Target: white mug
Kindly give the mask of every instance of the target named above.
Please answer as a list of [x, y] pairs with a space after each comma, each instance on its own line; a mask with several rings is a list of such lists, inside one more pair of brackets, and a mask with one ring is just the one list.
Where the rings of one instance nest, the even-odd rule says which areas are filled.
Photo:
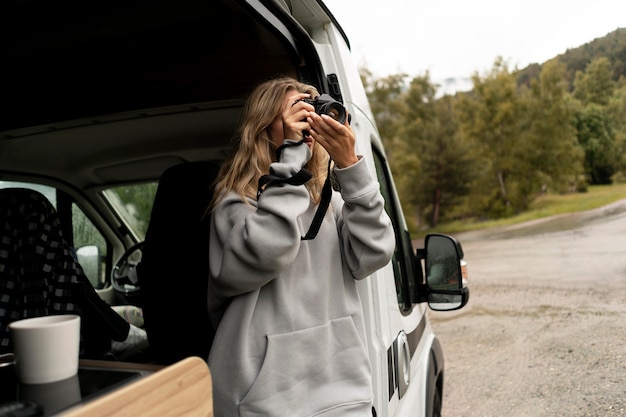
[[80, 341], [80, 317], [76, 315], [56, 315], [25, 319], [20, 320], [10, 323], [9, 327], [13, 343], [16, 371], [19, 382], [26, 384], [41, 384], [59, 381], [76, 375], [78, 370], [79, 349]]

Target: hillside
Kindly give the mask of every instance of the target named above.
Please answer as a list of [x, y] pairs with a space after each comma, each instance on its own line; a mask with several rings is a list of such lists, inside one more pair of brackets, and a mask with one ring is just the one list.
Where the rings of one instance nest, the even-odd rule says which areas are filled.
[[[616, 82], [621, 79], [626, 81], [626, 28], [619, 28], [603, 37], [597, 38], [576, 48], [565, 50], [567, 51], [547, 61], [558, 60], [565, 64], [567, 71], [566, 76], [570, 84], [571, 89], [577, 71], [584, 71], [586, 65], [596, 58], [601, 57], [605, 57], [609, 59], [612, 65], [613, 78]], [[540, 72], [542, 64], [532, 64], [518, 72], [518, 84], [526, 84], [532, 79], [536, 78]]]

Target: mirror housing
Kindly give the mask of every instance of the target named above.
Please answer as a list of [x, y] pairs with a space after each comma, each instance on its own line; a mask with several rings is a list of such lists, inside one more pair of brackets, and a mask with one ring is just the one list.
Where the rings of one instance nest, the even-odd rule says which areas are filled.
[[101, 266], [100, 251], [97, 245], [85, 245], [76, 249], [76, 257], [84, 272], [94, 288], [100, 288], [102, 285], [102, 273]]
[[466, 267], [462, 248], [459, 242], [451, 236], [440, 234], [428, 234], [425, 239], [425, 248], [416, 252], [419, 261], [424, 260], [425, 274], [425, 284], [420, 285], [420, 294], [425, 294], [420, 301], [426, 301], [432, 310], [441, 311], [457, 310], [466, 305], [469, 300], [469, 290], [467, 286]]

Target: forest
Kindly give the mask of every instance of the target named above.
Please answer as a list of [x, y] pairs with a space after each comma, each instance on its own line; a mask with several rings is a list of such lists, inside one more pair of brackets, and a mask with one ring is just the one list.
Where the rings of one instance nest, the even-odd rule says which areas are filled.
[[499, 56], [489, 71], [472, 74], [472, 90], [451, 95], [437, 95], [438, 86], [431, 81], [428, 72], [412, 77], [406, 74], [396, 74], [377, 79], [364, 67], [360, 71], [398, 189], [409, 227], [414, 231], [431, 229], [441, 223], [458, 220], [479, 221], [508, 217], [523, 212], [537, 198], [548, 193], [583, 193], [592, 185], [626, 182], [626, 27], [557, 56], [541, 64], [533, 64], [523, 69], [513, 68]]

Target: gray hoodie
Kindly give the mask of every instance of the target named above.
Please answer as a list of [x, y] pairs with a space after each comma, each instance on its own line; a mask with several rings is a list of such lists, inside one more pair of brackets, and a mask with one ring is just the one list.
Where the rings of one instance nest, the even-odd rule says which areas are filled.
[[[314, 240], [300, 240], [309, 228], [317, 207], [311, 203], [306, 186], [285, 185], [268, 187], [258, 200], [245, 202], [235, 193], [229, 193], [212, 214], [210, 253], [209, 310], [225, 309], [209, 358], [214, 387], [215, 417], [246, 416], [371, 416], [372, 397], [371, 374], [363, 316], [355, 279], [362, 279], [389, 262], [395, 247], [393, 230], [378, 185], [369, 174], [363, 159], [346, 169], [334, 169], [342, 191], [335, 192], [318, 234]], [[271, 172], [282, 178], [288, 178], [298, 172], [311, 155], [307, 146], [295, 146], [284, 149], [280, 161], [271, 165]]]

